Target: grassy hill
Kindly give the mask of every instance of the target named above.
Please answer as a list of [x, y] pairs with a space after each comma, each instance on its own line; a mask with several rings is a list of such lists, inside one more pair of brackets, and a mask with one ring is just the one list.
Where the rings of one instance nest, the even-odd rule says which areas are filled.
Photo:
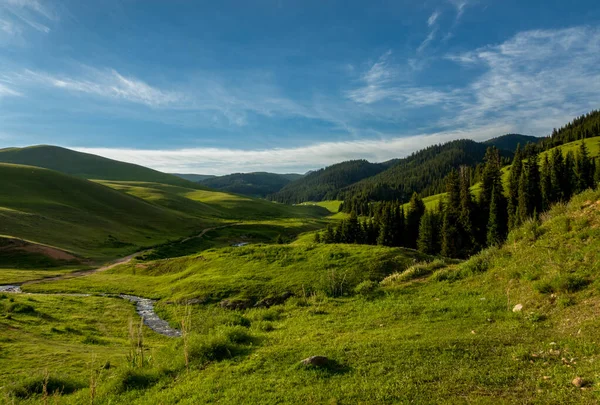
[[0, 149], [0, 162], [41, 167], [53, 170], [80, 178], [122, 181], [146, 181], [200, 188], [200, 186], [178, 177], [141, 166], [117, 161], [94, 155], [54, 146], [41, 145], [22, 148], [12, 148]]
[[[19, 295], [12, 303], [0, 300], [4, 312], [13, 314], [5, 321], [13, 343], [0, 359], [6, 395], [35, 392], [31, 381], [42, 381], [36, 362], [13, 347], [24, 349], [28, 341], [37, 342], [36, 352], [49, 356], [48, 369], [51, 377], [73, 388], [59, 399], [62, 404], [89, 402], [89, 362], [82, 353], [97, 346], [95, 364], [112, 364], [99, 374], [95, 396], [98, 403], [156, 404], [221, 402], [234, 403], [447, 403], [597, 403], [599, 378], [596, 363], [600, 357], [597, 309], [600, 305], [598, 268], [600, 261], [600, 191], [591, 191], [575, 197], [569, 205], [558, 205], [539, 222], [529, 222], [511, 233], [506, 245], [489, 249], [463, 263], [449, 264], [439, 260], [413, 264], [418, 254], [409, 250], [347, 245], [315, 245], [308, 243], [215, 250], [180, 259], [131, 264], [70, 282], [37, 284], [26, 287], [30, 291], [93, 291], [132, 292], [160, 298], [159, 312], [175, 326], [184, 318], [192, 325], [187, 338], [167, 342], [148, 331], [147, 361], [142, 366], [127, 363], [126, 314], [116, 301], [102, 297], [82, 297], [98, 320], [93, 322], [72, 302], [77, 298], [37, 295], [30, 301]], [[257, 299], [291, 290], [297, 294], [279, 306], [231, 311], [214, 304], [222, 298]], [[300, 360], [313, 355], [327, 356], [330, 360], [323, 368], [300, 365]], [[39, 316], [61, 306], [77, 317], [66, 319], [61, 312], [49, 317]], [[105, 317], [97, 310], [109, 303], [116, 316]], [[61, 364], [51, 357], [50, 347], [62, 349]], [[179, 304], [198, 297], [202, 303], [186, 307]], [[85, 329], [86, 321], [96, 326], [91, 330]], [[349, 288], [333, 289], [341, 283]], [[34, 393], [30, 401], [41, 400]], [[189, 362], [186, 371], [185, 352]]]
[[69, 176], [50, 170], [28, 166], [5, 164], [0, 164], [0, 217], [0, 234], [7, 235], [60, 248], [81, 256], [96, 259], [113, 257], [174, 238], [187, 235], [203, 227], [206, 222], [181, 212], [175, 212], [133, 197], [94, 182]]
[[205, 179], [199, 183], [215, 190], [264, 198], [268, 195], [276, 193], [292, 181], [301, 178], [301, 175], [293, 174], [279, 174], [263, 172], [256, 172], [252, 173], [237, 173]]
[[284, 187], [278, 192], [269, 197], [276, 201], [295, 204], [310, 201], [314, 201], [331, 200], [336, 199], [338, 192], [343, 188], [364, 179], [375, 175], [383, 171], [388, 167], [387, 163], [378, 164], [369, 162], [365, 160], [353, 160], [332, 165], [322, 169], [310, 172], [303, 177], [290, 183]]

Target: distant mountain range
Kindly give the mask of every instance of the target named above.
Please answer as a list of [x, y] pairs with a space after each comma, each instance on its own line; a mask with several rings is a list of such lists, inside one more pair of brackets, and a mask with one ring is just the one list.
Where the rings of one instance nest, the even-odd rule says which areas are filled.
[[438, 193], [443, 187], [443, 179], [454, 168], [464, 165], [474, 166], [482, 160], [488, 146], [494, 146], [500, 149], [503, 156], [510, 157], [519, 143], [538, 142], [540, 138], [516, 134], [509, 134], [483, 142], [468, 140], [452, 141], [444, 144], [431, 146], [402, 159], [395, 159], [381, 163], [372, 163], [365, 160], [355, 160], [338, 163], [322, 169], [311, 171], [305, 174], [279, 174], [263, 172], [247, 173], [236, 173], [223, 176], [192, 174], [168, 174], [137, 165], [118, 161], [54, 146], [41, 145], [23, 148], [12, 148], [0, 149], [0, 162], [35, 166], [50, 169], [81, 178], [100, 180], [153, 182], [202, 189], [208, 188], [225, 192], [265, 198], [284, 203], [294, 203], [351, 198], [359, 196], [371, 199], [404, 199], [415, 191], [426, 195]]

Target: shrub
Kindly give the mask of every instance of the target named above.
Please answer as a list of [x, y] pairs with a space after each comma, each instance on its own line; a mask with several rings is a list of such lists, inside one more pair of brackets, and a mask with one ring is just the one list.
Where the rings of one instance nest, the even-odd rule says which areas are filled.
[[145, 389], [155, 384], [159, 380], [159, 376], [155, 370], [151, 370], [139, 368], [126, 368], [116, 377], [114, 390], [118, 393], [121, 393], [132, 390]]
[[354, 290], [355, 293], [365, 298], [371, 298], [375, 296], [380, 292], [379, 283], [375, 281], [370, 280], [366, 280], [357, 285]]
[[221, 332], [226, 338], [230, 342], [240, 344], [250, 343], [254, 339], [245, 327], [239, 326], [232, 327], [226, 328]]
[[399, 273], [395, 273], [387, 277], [382, 281], [382, 285], [392, 285], [398, 282], [402, 282], [411, 280], [429, 275], [435, 271], [440, 269], [446, 267], [446, 261], [439, 259], [429, 262], [424, 262], [413, 265], [403, 272]]
[[12, 388], [11, 393], [18, 398], [27, 398], [33, 395], [38, 395], [44, 393], [44, 383], [46, 383], [46, 391], [48, 394], [52, 394], [56, 392], [63, 394], [70, 394], [85, 386], [82, 383], [69, 378], [48, 376], [47, 382], [45, 377], [39, 376], [40, 377], [31, 378], [24, 381], [18, 385]]
[[28, 304], [17, 303], [13, 303], [8, 307], [7, 312], [11, 313], [26, 314], [32, 314], [36, 312], [35, 308], [32, 306]]
[[565, 275], [557, 277], [553, 281], [553, 285], [557, 291], [566, 292], [575, 292], [580, 290], [586, 287], [590, 282], [590, 281], [580, 276], [576, 275]]

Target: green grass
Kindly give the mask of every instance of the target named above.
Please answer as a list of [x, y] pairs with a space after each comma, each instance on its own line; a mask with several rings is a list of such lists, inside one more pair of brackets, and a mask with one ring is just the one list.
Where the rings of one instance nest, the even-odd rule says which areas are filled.
[[184, 301], [196, 298], [214, 302], [227, 298], [249, 298], [255, 301], [288, 291], [301, 295], [319, 292], [334, 296], [349, 293], [361, 282], [367, 279], [381, 280], [387, 275], [405, 268], [428, 257], [413, 250], [355, 245], [294, 244], [290, 245], [256, 245], [207, 250], [198, 255], [150, 262], [136, 262], [86, 277], [56, 282], [41, 283], [24, 286], [24, 291], [37, 292], [100, 292], [125, 293], [166, 300]]
[[[542, 223], [531, 222], [512, 232], [505, 246], [488, 249], [463, 263], [433, 261], [408, 250], [348, 245], [313, 245], [304, 243], [209, 250], [200, 255], [146, 263], [135, 263], [85, 278], [31, 286], [29, 290], [124, 291], [161, 298], [157, 311], [176, 326], [186, 309], [177, 302], [200, 297], [208, 298], [204, 304], [190, 305], [192, 329], [188, 338], [189, 373], [184, 364], [184, 344], [180, 338], [158, 346], [146, 367], [134, 370], [121, 364], [105, 373], [99, 384], [98, 403], [156, 404], [220, 402], [225, 403], [528, 403], [598, 403], [600, 380], [596, 363], [600, 360], [600, 327], [596, 317], [600, 299], [600, 248], [600, 192], [585, 192], [567, 205], [560, 205], [542, 217]], [[296, 292], [296, 296], [273, 308], [230, 311], [219, 308], [218, 299], [271, 296], [285, 290]], [[322, 369], [300, 366], [299, 361], [314, 354], [332, 358], [330, 366]], [[400, 274], [368, 289], [368, 294], [354, 295], [354, 287], [366, 279], [380, 280], [392, 271]], [[84, 388], [61, 398], [61, 403], [86, 403], [90, 390]], [[331, 294], [332, 269], [346, 282], [346, 295]], [[0, 358], [0, 362], [14, 361], [13, 367], [18, 367], [17, 351]], [[579, 376], [587, 383], [584, 389], [574, 387], [570, 381]], [[139, 389], [123, 390], [124, 381], [137, 381]], [[16, 342], [25, 338], [22, 331], [14, 331]], [[512, 312], [515, 304], [523, 304], [522, 312]], [[37, 364], [33, 360], [23, 368], [30, 371]], [[101, 339], [111, 340], [110, 333]]]

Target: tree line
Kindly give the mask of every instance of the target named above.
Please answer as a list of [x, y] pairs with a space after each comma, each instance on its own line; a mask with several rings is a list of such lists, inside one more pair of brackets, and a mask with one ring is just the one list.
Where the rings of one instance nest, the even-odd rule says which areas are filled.
[[[488, 148], [478, 174], [474, 174], [474, 168], [462, 166], [457, 170], [452, 170], [445, 180], [446, 197], [442, 198], [436, 208], [427, 210], [419, 194], [413, 193], [407, 208], [399, 201], [374, 203], [357, 199], [345, 202], [343, 209], [350, 207], [350, 218], [341, 221], [337, 226], [330, 225], [324, 232], [315, 234], [315, 241], [325, 243], [353, 243], [415, 248], [427, 254], [458, 258], [465, 258], [488, 246], [495, 245], [504, 241], [509, 231], [528, 219], [536, 217], [555, 203], [568, 201], [572, 195], [596, 186], [600, 180], [600, 166], [590, 156], [586, 144], [582, 140], [576, 153], [570, 151], [564, 156], [559, 148], [547, 153], [540, 160], [540, 148], [532, 143], [522, 149], [518, 146], [513, 159], [506, 190], [502, 178], [502, 168], [505, 162], [496, 147]], [[480, 177], [480, 189], [477, 199], [472, 192], [471, 187], [476, 177]]]

